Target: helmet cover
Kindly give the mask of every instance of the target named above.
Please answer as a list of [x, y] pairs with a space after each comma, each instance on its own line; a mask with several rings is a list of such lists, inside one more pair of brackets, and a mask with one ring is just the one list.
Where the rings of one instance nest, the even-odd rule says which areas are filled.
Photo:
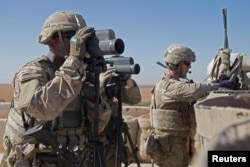
[[196, 60], [196, 56], [194, 52], [189, 48], [183, 45], [177, 44], [173, 44], [168, 47], [165, 53], [163, 58], [167, 66], [167, 64], [170, 64], [177, 65], [183, 61], [190, 62], [195, 62]]
[[46, 44], [52, 37], [55, 32], [63, 31], [67, 31], [72, 30], [76, 31], [81, 28], [86, 27], [86, 24], [84, 19], [81, 15], [74, 13], [66, 11], [60, 11], [52, 14], [46, 19], [41, 32], [39, 36], [39, 43]]

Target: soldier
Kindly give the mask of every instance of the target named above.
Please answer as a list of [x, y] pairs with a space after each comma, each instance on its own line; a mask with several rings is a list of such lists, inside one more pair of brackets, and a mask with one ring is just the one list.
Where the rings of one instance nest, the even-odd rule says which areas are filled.
[[189, 157], [186, 145], [190, 135], [191, 129], [195, 129], [195, 118], [193, 104], [199, 98], [205, 97], [208, 93], [210, 91], [218, 89], [219, 85], [218, 83], [193, 83], [184, 81], [180, 79], [185, 79], [188, 72], [191, 67], [191, 62], [195, 62], [196, 58], [195, 53], [189, 48], [185, 46], [177, 44], [169, 46], [164, 55], [164, 60], [167, 67], [166, 73], [160, 78], [156, 84], [152, 93], [150, 112], [152, 126], [152, 130], [149, 132], [149, 136], [147, 140], [147, 146], [146, 151], [151, 157], [154, 163], [155, 163], [161, 167], [187, 167], [189, 162]]
[[[100, 78], [100, 89], [102, 97], [107, 101], [110, 106], [112, 110], [112, 114], [109, 123], [105, 129], [106, 134], [107, 136], [106, 145], [106, 146], [110, 145], [110, 146], [106, 151], [106, 166], [109, 167], [114, 167], [115, 165], [116, 159], [116, 137], [114, 138], [113, 134], [115, 130], [116, 126], [116, 122], [120, 123], [119, 120], [115, 120], [118, 118], [118, 101], [117, 96], [118, 86], [122, 85], [117, 85], [117, 84], [114, 78], [119, 77], [116, 73], [116, 69], [113, 67], [109, 67], [105, 73], [101, 73]], [[123, 81], [121, 91], [122, 91], [122, 96], [120, 100], [122, 100], [122, 103], [125, 103], [130, 105], [134, 105], [138, 104], [141, 100], [141, 95], [140, 90], [136, 82], [132, 79], [130, 74], [125, 74], [127, 75], [122, 74], [124, 75], [120, 75], [122, 81]], [[126, 155], [122, 155], [121, 159], [123, 163], [129, 163], [125, 161], [129, 160], [127, 159], [123, 159], [127, 156]], [[122, 150], [122, 154], [123, 154], [129, 153], [124, 150]], [[121, 143], [120, 147], [124, 146], [125, 143]]]
[[[117, 96], [116, 92], [118, 88], [118, 84], [115, 80], [114, 78], [119, 76], [119, 74], [116, 74], [116, 70], [115, 67], [108, 67], [107, 71], [106, 71], [100, 75], [100, 91], [102, 96], [105, 100], [106, 101], [110, 103], [110, 104], [116, 101], [117, 101]], [[131, 74], [120, 74], [121, 80], [123, 82], [122, 85], [123, 85], [122, 90], [123, 94], [122, 95], [122, 102], [127, 104], [132, 105], [138, 104], [141, 100], [141, 95], [140, 90], [135, 80], [131, 78]]]
[[[13, 80], [14, 88], [14, 92], [13, 99], [9, 113], [3, 138], [5, 151], [1, 166], [15, 167], [44, 166], [42, 167], [69, 166], [68, 162], [73, 166], [77, 165], [80, 159], [77, 150], [83, 150], [86, 137], [85, 130], [87, 129], [88, 133], [93, 134], [94, 121], [94, 98], [95, 92], [89, 92], [94, 85], [92, 75], [86, 75], [86, 70], [87, 65], [82, 62], [84, 57], [89, 57], [85, 47], [85, 41], [90, 37], [94, 30], [93, 28], [87, 26], [82, 16], [73, 12], [63, 11], [52, 13], [46, 20], [39, 37], [39, 43], [48, 45], [49, 49], [48, 54], [32, 61], [23, 66], [21, 70], [16, 74]], [[72, 159], [64, 160], [64, 155], [56, 156], [58, 153], [52, 155], [52, 149], [39, 143], [31, 143], [26, 140], [23, 135], [29, 129], [42, 123], [51, 133], [55, 139], [63, 148], [67, 148], [68, 152], [76, 151]], [[100, 98], [98, 109], [98, 132], [102, 133], [110, 118], [111, 112], [110, 106], [105, 101]]]

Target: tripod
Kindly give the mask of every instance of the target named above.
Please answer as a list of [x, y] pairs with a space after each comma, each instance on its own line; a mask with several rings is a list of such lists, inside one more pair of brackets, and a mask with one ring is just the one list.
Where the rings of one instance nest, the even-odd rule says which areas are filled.
[[127, 152], [125, 150], [125, 139], [128, 139], [128, 141], [132, 151], [132, 154], [136, 162], [138, 167], [140, 167], [140, 163], [133, 144], [132, 139], [130, 135], [128, 130], [128, 126], [126, 122], [125, 123], [122, 117], [122, 93], [124, 93], [122, 88], [124, 87], [124, 77], [123, 75], [119, 75], [112, 78], [115, 82], [115, 84], [117, 87], [118, 88], [115, 94], [116, 97], [118, 101], [117, 112], [115, 112], [114, 117], [114, 123], [115, 127], [112, 135], [111, 140], [108, 146], [107, 151], [107, 153], [109, 149], [112, 141], [115, 140], [116, 155], [115, 156], [115, 167], [121, 167], [122, 160], [125, 166], [126, 167], [129, 165]]
[[93, 150], [93, 167], [104, 167], [104, 146], [102, 142], [101, 142], [99, 138], [98, 127], [98, 120], [99, 116], [98, 111], [99, 113], [100, 92], [100, 88], [99, 77], [101, 72], [105, 71], [107, 67], [106, 66], [105, 61], [103, 57], [91, 57], [87, 62], [88, 66], [86, 71], [95, 73], [94, 74], [95, 85], [94, 111], [94, 131], [93, 135], [89, 136], [88, 135], [88, 140], [85, 147], [82, 152], [82, 155], [80, 160], [80, 164], [82, 164], [86, 158], [87, 153], [92, 154], [91, 150], [92, 152]]

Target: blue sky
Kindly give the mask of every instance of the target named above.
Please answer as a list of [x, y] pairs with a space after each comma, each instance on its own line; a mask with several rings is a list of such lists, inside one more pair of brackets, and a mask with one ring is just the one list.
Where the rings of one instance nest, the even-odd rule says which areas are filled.
[[45, 0], [39, 1], [29, 0], [17, 1], [9, 0], [1, 2], [0, 9], [1, 30], [0, 35], [1, 38], [0, 43], [1, 58], [0, 65], [0, 83], [10, 83], [15, 73], [27, 62], [48, 53], [48, 47], [38, 43], [38, 37], [45, 19], [51, 14], [57, 11], [66, 10], [82, 14], [86, 21], [88, 26], [96, 27], [94, 29], [105, 29], [110, 28], [114, 30], [117, 38], [122, 38], [125, 44], [125, 50], [123, 56], [133, 57], [135, 62], [141, 66], [141, 73], [132, 77], [141, 85], [152, 85], [166, 70], [155, 63], [158, 61], [163, 62], [162, 58], [165, 51], [168, 46], [175, 43], [183, 44], [192, 48], [197, 56], [197, 61], [192, 65], [191, 74], [188, 74], [188, 78], [198, 82], [203, 81], [207, 76], [207, 65], [216, 54], [219, 48], [224, 47], [224, 37], [222, 8], [227, 8], [227, 14], [229, 46], [233, 52], [238, 52], [250, 54], [250, 16], [249, 11], [250, 1], [216, 0], [205, 1], [201, 0], [135, 0], [91, 0], [87, 1], [81, 0]]

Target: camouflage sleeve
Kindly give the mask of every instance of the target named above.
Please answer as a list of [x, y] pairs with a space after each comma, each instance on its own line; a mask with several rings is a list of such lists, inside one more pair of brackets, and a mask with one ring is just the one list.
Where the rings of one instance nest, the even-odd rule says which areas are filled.
[[27, 93], [25, 100], [23, 100], [19, 106], [27, 111], [27, 113], [34, 117], [41, 120], [47, 121], [53, 119], [61, 113], [64, 109], [73, 99], [77, 97], [77, 96], [80, 91], [82, 83], [81, 79], [82, 79], [84, 71], [82, 64], [79, 60], [75, 58], [70, 56], [66, 60], [59, 70], [55, 72], [55, 77], [51, 80], [44, 84], [38, 83], [42, 80], [40, 78], [36, 78], [22, 84], [22, 90], [27, 90], [29, 89], [28, 93], [23, 92], [23, 97]]
[[130, 78], [130, 79], [127, 80], [124, 90], [124, 94], [122, 94], [122, 98], [123, 102], [128, 104], [130, 105], [134, 105], [140, 102], [141, 100], [141, 95], [140, 90], [138, 86], [134, 80]]
[[179, 100], [188, 102], [192, 102], [198, 100], [198, 99], [206, 96], [209, 92], [210, 91], [217, 89], [215, 88], [217, 87], [212, 84], [206, 83], [189, 83], [177, 81], [172, 81], [171, 84], [169, 84], [166, 90], [162, 90], [165, 91], [164, 97], [165, 95], [165, 99], [174, 100]]

